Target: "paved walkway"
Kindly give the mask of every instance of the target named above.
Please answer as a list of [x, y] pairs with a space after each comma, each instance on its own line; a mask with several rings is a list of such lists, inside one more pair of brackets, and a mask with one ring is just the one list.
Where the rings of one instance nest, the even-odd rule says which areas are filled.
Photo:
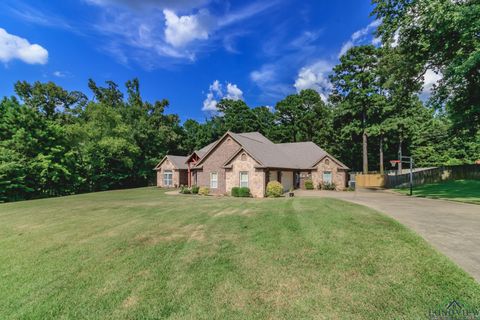
[[295, 190], [295, 196], [307, 196], [332, 197], [368, 206], [388, 215], [417, 232], [440, 251], [449, 257], [480, 282], [480, 205], [467, 204], [450, 201], [405, 196], [387, 191], [363, 191], [347, 192], [317, 191]]

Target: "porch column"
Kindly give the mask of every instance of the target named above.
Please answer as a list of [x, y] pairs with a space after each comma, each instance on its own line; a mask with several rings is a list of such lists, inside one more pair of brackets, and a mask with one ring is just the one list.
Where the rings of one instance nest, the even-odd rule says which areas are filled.
[[188, 169], [187, 170], [188, 174], [187, 172], [188, 180], [188, 187], [191, 187], [191, 175], [190, 162], [188, 162], [187, 165]]

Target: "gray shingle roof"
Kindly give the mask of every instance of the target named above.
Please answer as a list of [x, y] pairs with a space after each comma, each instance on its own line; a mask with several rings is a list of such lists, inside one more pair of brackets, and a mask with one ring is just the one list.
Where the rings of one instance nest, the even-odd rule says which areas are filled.
[[[293, 169], [309, 169], [325, 156], [327, 155], [339, 163], [343, 168], [348, 169], [345, 165], [334, 158], [314, 143], [310, 142], [287, 143], [275, 144], [258, 132], [240, 133], [235, 133], [229, 132], [228, 134], [234, 139], [254, 158], [261, 163], [263, 167]], [[217, 141], [200, 150], [205, 153], [201, 155], [202, 159], [208, 152], [218, 141]]]
[[188, 169], [188, 167], [186, 163], [187, 159], [187, 157], [185, 156], [167, 155], [166, 158], [178, 169]]

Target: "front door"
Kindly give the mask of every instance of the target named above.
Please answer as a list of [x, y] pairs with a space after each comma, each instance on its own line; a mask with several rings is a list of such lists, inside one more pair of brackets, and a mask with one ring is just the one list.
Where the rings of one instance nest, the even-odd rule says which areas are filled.
[[294, 187], [295, 189], [299, 189], [300, 187], [300, 172], [296, 171], [294, 173]]

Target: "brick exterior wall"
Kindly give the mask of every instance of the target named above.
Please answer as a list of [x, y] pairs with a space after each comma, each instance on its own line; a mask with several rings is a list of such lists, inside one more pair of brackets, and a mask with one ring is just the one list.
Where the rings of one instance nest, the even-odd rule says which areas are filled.
[[[244, 171], [248, 173], [248, 179], [250, 191], [253, 197], [264, 197], [265, 193], [265, 174], [264, 170], [260, 169], [255, 169], [255, 166], [259, 164], [252, 158], [245, 153], [241, 152], [230, 162], [232, 168], [226, 170], [226, 192], [230, 194], [232, 187], [240, 187], [240, 172]], [[242, 161], [242, 153], [244, 155]]]
[[[237, 142], [232, 139], [227, 135], [203, 161], [202, 164], [202, 169], [197, 171], [197, 182], [198, 186], [204, 186], [209, 187], [211, 194], [226, 194], [226, 171], [222, 167], [228, 159], [232, 157], [234, 153], [239, 150], [240, 146]], [[210, 173], [217, 172], [218, 174], [218, 188], [212, 190], [210, 187]]]
[[157, 186], [160, 187], [165, 187], [163, 182], [163, 176], [165, 171], [167, 170], [171, 170], [173, 175], [172, 179], [173, 183], [173, 186], [178, 186], [179, 184], [179, 173], [175, 168], [173, 164], [167, 159], [166, 159], [157, 171]]
[[347, 172], [343, 169], [341, 169], [339, 165], [329, 157], [325, 157], [324, 159], [317, 164], [317, 170], [312, 171], [312, 180], [315, 188], [318, 188], [319, 184], [323, 183], [323, 173], [326, 171], [330, 171], [332, 174], [332, 181], [336, 186], [336, 190], [344, 190], [346, 187], [347, 176]]
[[172, 170], [172, 183], [173, 183], [172, 187], [178, 187], [181, 185], [187, 185], [188, 181], [188, 177], [187, 170], [180, 170], [176, 169], [174, 165], [167, 159], [166, 159], [157, 171], [157, 187], [165, 187], [163, 184], [164, 180], [163, 177], [165, 170]]

